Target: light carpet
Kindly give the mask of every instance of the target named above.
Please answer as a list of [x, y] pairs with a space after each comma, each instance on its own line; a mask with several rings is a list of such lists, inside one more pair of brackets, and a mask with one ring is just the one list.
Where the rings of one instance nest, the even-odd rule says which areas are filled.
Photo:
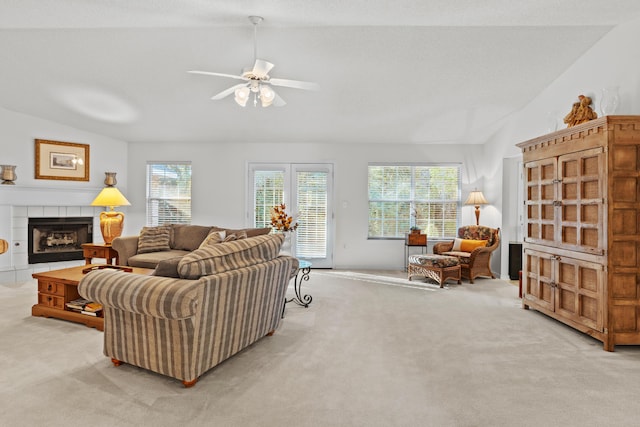
[[75, 323], [29, 316], [36, 297], [36, 281], [0, 286], [0, 361], [3, 372], [0, 382], [0, 425], [17, 426], [311, 426], [636, 426], [640, 417], [640, 346], [618, 346], [615, 352], [603, 352], [601, 343], [534, 311], [521, 309], [516, 287], [501, 280], [477, 279], [475, 284], [447, 282], [446, 288], [416, 280], [409, 282], [402, 272], [360, 272], [312, 270], [309, 282], [303, 282], [303, 293], [314, 296], [309, 309], [288, 303], [283, 323], [274, 336], [265, 338], [202, 376], [192, 389], [184, 389], [179, 381], [127, 365], [115, 368], [102, 353], [102, 333]]

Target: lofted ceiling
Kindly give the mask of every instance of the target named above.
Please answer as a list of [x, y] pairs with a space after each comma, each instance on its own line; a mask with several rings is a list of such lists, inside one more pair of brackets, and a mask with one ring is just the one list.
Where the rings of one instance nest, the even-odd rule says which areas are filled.
[[[158, 142], [266, 142], [483, 143], [507, 117], [527, 104], [614, 26], [640, 17], [640, 3], [635, 0], [563, 0], [534, 0], [519, 2], [508, 0], [280, 0], [266, 1], [230, 0], [217, 1], [197, 0], [3, 0], [0, 4], [0, 107], [127, 141]], [[317, 82], [322, 89], [315, 93], [289, 88], [275, 88], [288, 105], [282, 107], [239, 107], [231, 96], [219, 101], [210, 100], [211, 96], [239, 82], [233, 79], [190, 74], [185, 71], [194, 69], [236, 74], [253, 64], [253, 27], [247, 18], [251, 14], [266, 18], [258, 29], [258, 56], [275, 64], [270, 76]]]

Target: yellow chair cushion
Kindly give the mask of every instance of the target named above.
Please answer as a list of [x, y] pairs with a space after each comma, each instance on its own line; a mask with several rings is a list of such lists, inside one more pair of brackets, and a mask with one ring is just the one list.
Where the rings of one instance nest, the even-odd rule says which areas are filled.
[[475, 248], [480, 247], [485, 247], [488, 241], [484, 240], [463, 240], [461, 243], [461, 251], [464, 252], [472, 252]]
[[460, 239], [456, 238], [454, 241], [454, 245], [452, 249], [453, 251], [468, 252], [472, 252], [475, 248], [480, 247], [485, 247], [489, 241], [485, 240], [480, 240]]

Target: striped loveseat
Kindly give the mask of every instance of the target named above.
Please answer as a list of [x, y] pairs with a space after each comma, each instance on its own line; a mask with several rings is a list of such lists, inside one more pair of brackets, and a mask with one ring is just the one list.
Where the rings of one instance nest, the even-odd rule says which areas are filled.
[[104, 307], [104, 353], [117, 366], [124, 362], [181, 380], [186, 387], [192, 386], [203, 373], [267, 335], [271, 335], [279, 326], [288, 282], [298, 266], [297, 258], [278, 255], [283, 239], [283, 234], [270, 234], [203, 247], [184, 256], [178, 265], [179, 278], [140, 275], [107, 269], [90, 272], [79, 282], [78, 291], [82, 297], [101, 303]]

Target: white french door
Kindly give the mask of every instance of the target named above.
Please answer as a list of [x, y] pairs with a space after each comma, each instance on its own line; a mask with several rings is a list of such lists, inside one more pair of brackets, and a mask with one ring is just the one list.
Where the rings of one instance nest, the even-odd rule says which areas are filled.
[[292, 252], [297, 258], [310, 261], [315, 268], [333, 268], [333, 211], [332, 207], [333, 191], [333, 164], [272, 164], [250, 163], [248, 169], [249, 199], [247, 205], [249, 209], [247, 214], [254, 227], [270, 227], [270, 211], [276, 204], [285, 203], [287, 213], [294, 216], [299, 225], [292, 238]]

